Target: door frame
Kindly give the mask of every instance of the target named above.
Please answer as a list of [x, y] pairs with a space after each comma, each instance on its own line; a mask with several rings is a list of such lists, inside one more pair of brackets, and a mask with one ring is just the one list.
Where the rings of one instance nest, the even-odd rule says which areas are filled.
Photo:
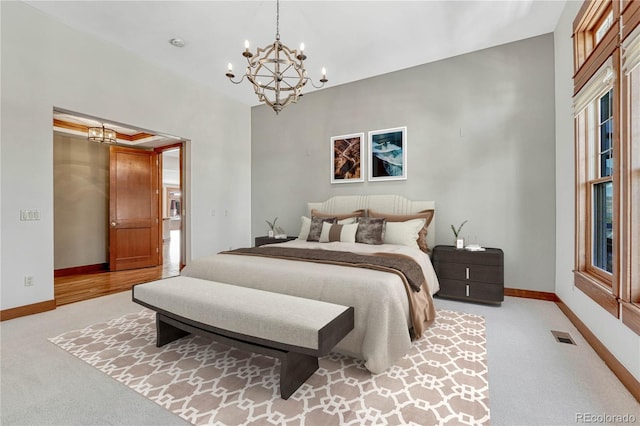
[[[185, 157], [184, 153], [186, 140], [159, 147], [153, 149], [158, 155], [159, 162], [158, 171], [158, 176], [160, 187], [160, 191], [164, 193], [164, 187], [162, 178], [163, 164], [163, 153], [170, 150], [179, 149], [179, 186], [182, 193], [180, 230], [180, 264], [179, 269], [181, 270], [185, 267], [186, 227], [186, 219], [187, 215], [186, 204], [185, 172], [185, 167], [184, 163]], [[163, 224], [163, 210], [164, 194], [159, 197], [158, 216], [159, 223]], [[159, 256], [158, 260], [160, 265], [163, 265], [163, 250], [159, 250]], [[162, 225], [159, 228], [159, 241], [162, 241]]]

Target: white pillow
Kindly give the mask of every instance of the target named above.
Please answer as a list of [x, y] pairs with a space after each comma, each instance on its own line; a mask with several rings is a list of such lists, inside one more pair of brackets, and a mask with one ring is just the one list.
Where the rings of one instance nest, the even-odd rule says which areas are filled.
[[324, 222], [319, 240], [319, 242], [333, 242], [337, 241], [354, 243], [356, 232], [358, 228], [358, 223], [346, 224], [333, 224]]
[[417, 241], [419, 232], [425, 224], [426, 219], [413, 219], [403, 222], [387, 222], [384, 237], [384, 244], [394, 244], [408, 246], [410, 247], [419, 248]]
[[[310, 230], [311, 218], [302, 215], [301, 220], [301, 228], [299, 233], [298, 238], [306, 241]], [[339, 222], [337, 223], [343, 225], [348, 224], [352, 224], [356, 222], [356, 218], [348, 218], [337, 221]]]

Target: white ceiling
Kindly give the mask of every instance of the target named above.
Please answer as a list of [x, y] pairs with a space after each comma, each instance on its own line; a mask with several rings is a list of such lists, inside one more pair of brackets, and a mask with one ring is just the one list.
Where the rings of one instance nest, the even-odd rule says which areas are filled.
[[[328, 87], [334, 86], [522, 39], [553, 32], [567, 0], [377, 1], [321, 1], [283, 0], [280, 4], [280, 39], [291, 48], [298, 48], [300, 42], [305, 42], [306, 68], [310, 77], [317, 81], [323, 66], [327, 68]], [[232, 85], [225, 76], [228, 62], [232, 62], [237, 76], [247, 63], [241, 55], [245, 40], [251, 41], [251, 50], [271, 44], [275, 38], [276, 1], [264, 1], [30, 1], [26, 2], [72, 27], [95, 35], [188, 78], [193, 79], [248, 105], [257, 105], [257, 99], [249, 84]], [[167, 41], [176, 37], [184, 39], [186, 44], [183, 48], [174, 47]], [[313, 90], [308, 84], [304, 91], [309, 92]]]

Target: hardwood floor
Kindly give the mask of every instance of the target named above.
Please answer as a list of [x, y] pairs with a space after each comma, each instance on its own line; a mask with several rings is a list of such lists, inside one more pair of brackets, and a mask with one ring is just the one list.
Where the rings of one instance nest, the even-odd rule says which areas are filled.
[[105, 272], [75, 275], [54, 278], [54, 288], [56, 304], [58, 306], [106, 295], [129, 290], [135, 284], [180, 275], [180, 230], [173, 230], [169, 241], [163, 243], [163, 254], [164, 264], [156, 267], [138, 269], [113, 272]]

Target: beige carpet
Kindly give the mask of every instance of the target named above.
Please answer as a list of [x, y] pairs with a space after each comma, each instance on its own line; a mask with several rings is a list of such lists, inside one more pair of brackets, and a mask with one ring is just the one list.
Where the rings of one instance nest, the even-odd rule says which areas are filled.
[[193, 424], [241, 425], [389, 425], [490, 424], [489, 410], [484, 317], [439, 309], [435, 322], [402, 360], [382, 374], [373, 375], [364, 368], [362, 361], [336, 354], [321, 358], [319, 370], [286, 401], [279, 397], [279, 364], [274, 359], [237, 350], [198, 336], [189, 336], [159, 348], [155, 347], [155, 314], [149, 309], [79, 330], [68, 332], [49, 340], [70, 353]]

